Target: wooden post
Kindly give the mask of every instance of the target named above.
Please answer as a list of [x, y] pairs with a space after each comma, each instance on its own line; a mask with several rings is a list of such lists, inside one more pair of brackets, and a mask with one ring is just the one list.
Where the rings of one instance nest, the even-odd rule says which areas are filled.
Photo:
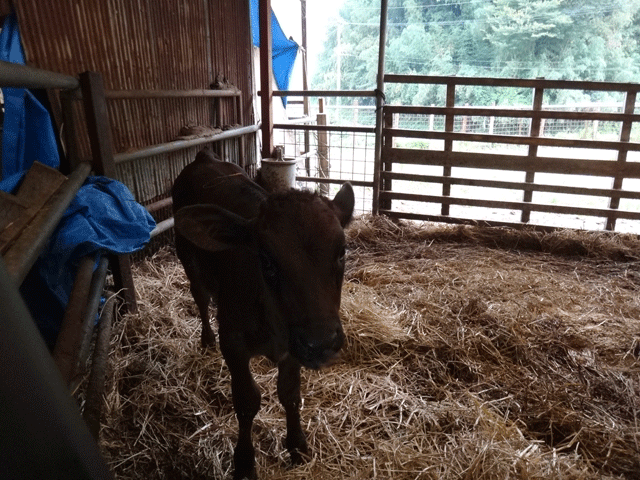
[[[532, 137], [539, 137], [541, 130], [541, 118], [539, 114], [542, 108], [544, 89], [540, 87], [536, 87], [534, 90], [533, 109], [534, 113], [538, 112], [538, 115], [534, 115], [531, 121], [531, 126], [529, 136]], [[531, 188], [524, 187], [523, 196], [523, 202], [531, 204], [533, 192]], [[530, 208], [524, 207], [521, 213], [521, 223], [528, 223], [530, 219]], [[525, 175], [525, 184], [534, 184], [535, 175], [535, 171], [528, 171]], [[528, 155], [531, 159], [537, 157], [538, 145], [532, 145], [529, 146]]]
[[[625, 115], [631, 115], [634, 113], [636, 98], [636, 91], [627, 91], [626, 95], [624, 111]], [[620, 142], [629, 143], [633, 122], [630, 120], [623, 120], [620, 135]], [[617, 160], [620, 171], [623, 165], [626, 161], [628, 151], [626, 147], [620, 147]], [[612, 184], [612, 189], [617, 190], [621, 190], [624, 176], [619, 174], [614, 177]], [[620, 197], [614, 193], [610, 198], [609, 208], [616, 211], [619, 207]], [[605, 229], [611, 231], [615, 230], [616, 216], [612, 214], [608, 216]]]
[[[429, 130], [432, 131], [434, 130], [434, 122], [435, 116], [434, 114], [430, 114], [429, 119]], [[436, 105], [432, 104], [430, 105], [433, 107]]]
[[[388, 133], [390, 128], [395, 124], [397, 126], [398, 117], [397, 114], [390, 114], [386, 112], [383, 112], [383, 117], [384, 127], [383, 132], [387, 132], [384, 136], [382, 146], [382, 160], [381, 191], [384, 192], [392, 192], [392, 179], [384, 177], [384, 173], [392, 171], [393, 162], [391, 161], [392, 157], [392, 150], [394, 147], [395, 138], [392, 134]], [[379, 208], [383, 210], [391, 210], [392, 206], [392, 200], [385, 198], [379, 200]]]
[[[111, 178], [116, 178], [116, 171], [114, 159], [110, 126], [104, 92], [104, 86], [101, 74], [96, 72], [85, 72], [79, 75], [82, 91], [87, 127], [90, 139], [93, 161], [93, 166], [96, 173]], [[117, 291], [123, 290], [124, 306], [126, 311], [137, 312], [137, 302], [131, 268], [130, 255], [110, 255], [110, 264], [113, 272], [115, 287]]]
[[271, 4], [270, 0], [259, 0], [260, 55], [261, 97], [262, 129], [262, 158], [272, 158], [274, 149], [273, 140], [272, 89], [271, 79], [272, 65], [272, 43], [271, 20]]
[[[389, 124], [389, 120], [387, 119], [387, 115], [385, 115], [385, 127], [387, 128], [391, 128], [395, 129], [399, 128], [399, 113], [393, 113], [392, 116], [391, 120], [391, 124]], [[392, 149], [393, 147], [394, 149], [397, 145], [396, 137], [394, 135], [390, 140]]]
[[[446, 164], [443, 168], [443, 177], [442, 193], [445, 197], [450, 196], [451, 184], [446, 178], [451, 176], [452, 167]], [[446, 106], [449, 108], [454, 108], [455, 104], [455, 82], [452, 81], [447, 83], [446, 98]], [[447, 114], [445, 121], [445, 132], [453, 132], [454, 128], [454, 114]], [[450, 204], [443, 201], [441, 208], [441, 214], [447, 217], [450, 213]], [[453, 141], [447, 138], [444, 142], [444, 152], [452, 152], [452, 145]]]
[[[328, 132], [320, 130], [318, 133], [318, 167], [319, 171], [318, 174], [319, 178], [329, 178], [328, 138]], [[327, 126], [327, 117], [325, 112], [324, 114], [324, 99], [319, 99], [319, 112], [317, 116], [317, 125], [322, 126]], [[323, 195], [328, 195], [328, 185], [320, 182], [319, 187], [319, 193]]]
[[[468, 116], [466, 115], [465, 114], [462, 118], [462, 122], [461, 131], [462, 133], [466, 133], [467, 132]], [[464, 107], [469, 106], [469, 105], [467, 102]]]
[[[491, 116], [489, 120], [489, 135], [493, 135], [494, 133], [495, 116]], [[493, 102], [493, 106], [495, 107], [496, 103], [497, 102]]]
[[353, 110], [354, 114], [353, 119], [353, 126], [358, 126], [359, 124], [359, 107], [358, 109], [359, 103], [358, 98], [354, 98], [353, 103]]

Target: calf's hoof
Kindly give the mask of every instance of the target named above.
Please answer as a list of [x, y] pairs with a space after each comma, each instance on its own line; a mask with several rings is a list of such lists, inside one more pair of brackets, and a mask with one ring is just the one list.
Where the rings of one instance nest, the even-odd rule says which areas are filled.
[[257, 474], [254, 466], [248, 472], [243, 470], [244, 469], [236, 469], [234, 473], [233, 479], [236, 480], [257, 480]]
[[304, 437], [302, 437], [302, 440], [297, 442], [295, 446], [288, 444], [290, 442], [287, 441], [287, 448], [289, 452], [292, 466], [295, 466], [303, 464], [309, 459], [309, 450], [306, 441]]
[[215, 349], [216, 345], [216, 341], [215, 334], [211, 331], [204, 331], [203, 329], [201, 337], [201, 341], [202, 347], [206, 349], [208, 348]]

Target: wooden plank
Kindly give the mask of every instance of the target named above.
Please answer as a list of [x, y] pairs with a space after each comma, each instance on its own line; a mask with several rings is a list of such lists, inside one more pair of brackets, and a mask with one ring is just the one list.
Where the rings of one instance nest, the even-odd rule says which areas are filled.
[[636, 92], [640, 91], [640, 84], [634, 83], [601, 82], [589, 81], [577, 81], [534, 79], [501, 78], [469, 77], [431, 76], [415, 75], [386, 74], [383, 80], [387, 83], [424, 84], [449, 84], [453, 82], [458, 85], [488, 86], [499, 87], [532, 88], [586, 90], [629, 92]]
[[552, 213], [581, 215], [593, 217], [604, 217], [613, 216], [616, 218], [623, 218], [635, 220], [640, 220], [640, 212], [635, 212], [616, 210], [575, 207], [507, 201], [472, 199], [448, 196], [426, 195], [381, 191], [379, 195], [383, 198], [441, 204], [443, 203], [477, 207], [496, 208], [512, 210], [521, 210], [526, 207], [533, 211]]
[[[623, 121], [620, 133], [620, 140], [623, 144], [628, 145], [633, 124], [631, 121]], [[625, 114], [633, 113], [635, 109], [636, 92], [628, 92], [625, 101]], [[627, 156], [627, 150], [626, 146], [620, 148], [618, 152], [617, 164], [622, 165], [626, 164]], [[623, 175], [618, 174], [614, 177], [612, 189], [616, 190], [620, 190], [624, 179]], [[620, 197], [615, 194], [610, 197], [609, 208], [613, 209], [617, 209], [619, 206]], [[605, 228], [612, 231], [615, 229], [616, 216], [608, 216]]]
[[390, 129], [389, 133], [395, 137], [408, 138], [430, 139], [469, 142], [496, 143], [522, 145], [531, 145], [576, 148], [615, 150], [625, 148], [629, 151], [640, 151], [640, 143], [628, 142], [587, 140], [569, 139], [547, 138], [541, 137], [537, 138], [533, 138], [525, 136], [517, 136], [482, 134], [473, 134], [454, 132], [411, 130], [406, 129]]
[[[535, 183], [530, 186], [534, 192], [542, 192], [566, 194], [600, 197], [609, 197], [615, 193], [622, 198], [640, 200], [640, 192], [608, 189], [580, 187], [574, 187], [559, 185], [555, 185], [539, 184]], [[458, 177], [448, 177], [448, 181], [454, 185], [462, 185], [475, 187], [508, 189], [511, 190], [523, 190], [527, 184], [520, 182], [513, 182], [494, 180], [473, 179]], [[445, 180], [442, 176], [410, 174], [395, 172], [383, 172], [382, 176], [388, 178], [398, 180], [425, 183], [441, 183]]]
[[[0, 190], [0, 237], [4, 232], [5, 228], [10, 225], [22, 216], [27, 209], [29, 207], [15, 196]], [[0, 239], [0, 251], [4, 245]]]
[[[455, 83], [447, 83], [446, 98], [446, 105], [449, 109], [455, 106]], [[453, 132], [455, 119], [454, 115], [447, 115], [445, 119], [445, 128], [446, 132]], [[453, 149], [453, 141], [450, 139], [445, 139], [444, 144], [444, 153], [450, 153]], [[442, 185], [442, 192], [443, 196], [448, 196], [450, 193], [451, 184], [445, 180]], [[451, 166], [446, 162], [443, 166], [443, 177], [451, 177]], [[449, 205], [443, 202], [441, 213], [444, 217], [449, 215]]]
[[528, 225], [512, 222], [504, 222], [485, 220], [466, 219], [457, 217], [423, 214], [412, 212], [407, 212], [387, 210], [380, 210], [380, 213], [394, 219], [403, 219], [434, 222], [462, 225], [466, 225], [492, 227], [504, 227], [520, 229], [526, 227], [535, 230], [557, 230], [557, 228], [549, 227], [541, 227], [533, 225]]
[[640, 162], [627, 162], [623, 164], [613, 161], [572, 159], [549, 157], [538, 157], [534, 159], [525, 156], [463, 152], [446, 152], [431, 150], [399, 149], [392, 149], [390, 160], [396, 163], [433, 166], [449, 165], [453, 167], [459, 167], [522, 171], [530, 171], [550, 173], [612, 177], [619, 175], [629, 178], [640, 178]]
[[[538, 87], [534, 91], [533, 105], [532, 107], [533, 111], [538, 112], [542, 109], [544, 90]], [[541, 130], [541, 121], [540, 117], [535, 117], [531, 119], [531, 124], [529, 132], [529, 136], [535, 138], [539, 138]], [[530, 144], [528, 147], [528, 156], [530, 159], [535, 161], [538, 151], [538, 144]], [[532, 195], [533, 193], [529, 185], [523, 191], [523, 202], [528, 203], [532, 202]], [[525, 183], [529, 184], [533, 184], [535, 177], [535, 170], [527, 170], [525, 174]], [[521, 214], [521, 223], [528, 223], [530, 219], [530, 209], [524, 208]]]
[[38, 257], [42, 252], [71, 202], [90, 171], [90, 166], [85, 163], [81, 163], [68, 178], [46, 202], [44, 206], [40, 208], [33, 219], [24, 229], [21, 234], [11, 245], [3, 256], [8, 271], [16, 285], [21, 284]]
[[462, 115], [484, 117], [531, 118], [558, 119], [594, 121], [594, 120], [619, 122], [628, 121], [636, 122], [640, 121], [640, 114], [632, 114], [609, 112], [542, 110], [538, 112], [527, 109], [519, 109], [475, 107], [471, 106], [460, 107], [416, 106], [390, 105], [385, 105], [385, 111], [394, 114], [419, 115], [437, 115], [441, 116], [450, 115]]
[[[66, 177], [58, 171], [39, 162], [35, 162], [25, 176], [20, 186], [16, 195], [16, 200], [26, 207], [20, 216], [15, 218], [4, 227], [0, 233], [0, 251], [4, 254], [27, 226], [33, 219], [51, 196], [55, 193], [66, 180]], [[15, 208], [11, 211], [17, 211]]]
[[420, 115], [427, 115], [431, 114], [443, 116], [447, 114], [462, 115], [481, 117], [531, 118], [576, 120], [589, 121], [610, 121], [614, 122], [631, 121], [640, 121], [640, 115], [612, 112], [588, 111], [546, 110], [535, 111], [526, 109], [513, 109], [473, 107], [474, 106], [456, 107], [450, 109], [446, 107], [433, 107], [399, 106], [389, 105], [387, 108], [393, 113]]

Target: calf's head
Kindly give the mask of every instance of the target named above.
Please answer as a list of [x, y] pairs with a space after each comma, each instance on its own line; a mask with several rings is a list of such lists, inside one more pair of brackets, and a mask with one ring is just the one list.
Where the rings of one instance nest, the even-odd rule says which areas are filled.
[[264, 297], [267, 318], [276, 324], [274, 330], [284, 332], [289, 352], [307, 368], [318, 368], [330, 362], [338, 353], [344, 341], [344, 335], [339, 316], [340, 299], [345, 263], [345, 239], [343, 228], [351, 221], [354, 205], [354, 196], [352, 186], [346, 182], [332, 201], [311, 193], [294, 190], [269, 196], [261, 206], [259, 215], [253, 219], [246, 219], [213, 205], [196, 205], [183, 208], [176, 213], [175, 220], [178, 231], [197, 246], [208, 251], [219, 252], [232, 247], [242, 247], [233, 254], [251, 255], [255, 260], [256, 269], [248, 282], [256, 282]]

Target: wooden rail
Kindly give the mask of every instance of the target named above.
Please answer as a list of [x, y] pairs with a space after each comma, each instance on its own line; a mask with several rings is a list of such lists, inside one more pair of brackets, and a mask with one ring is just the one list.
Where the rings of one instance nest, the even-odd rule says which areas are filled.
[[[379, 191], [379, 212], [398, 218], [404, 218], [474, 224], [545, 227], [543, 223], [531, 220], [532, 213], [575, 215], [601, 220], [604, 230], [615, 230], [617, 219], [640, 221], [640, 187], [630, 188], [640, 184], [640, 161], [629, 160], [631, 152], [640, 152], [640, 143], [633, 141], [634, 126], [640, 122], [640, 116], [635, 111], [636, 94], [640, 84], [621, 84], [606, 82], [581, 82], [561, 81], [385, 75], [385, 82], [435, 84], [446, 85], [445, 105], [429, 106], [386, 105], [384, 109], [382, 158]], [[587, 90], [622, 92], [624, 99], [618, 111], [556, 111], [544, 106], [545, 91], [550, 89]], [[460, 85], [490, 87], [514, 87], [531, 89], [532, 105], [528, 108], [472, 106], [455, 104], [456, 87]], [[618, 130], [617, 138], [596, 139], [580, 138], [560, 138], [544, 129], [547, 120], [560, 121], [584, 121], [585, 125], [610, 121]], [[450, 214], [451, 205], [520, 212], [519, 218], [507, 221]], [[607, 205], [567, 204], [541, 200], [540, 193], [576, 195], [587, 197], [605, 197]], [[495, 117], [520, 119], [526, 122], [525, 132], [516, 134], [497, 134], [492, 130]], [[421, 129], [399, 128], [397, 119], [402, 116], [406, 127], [407, 119], [434, 115], [441, 118], [439, 130], [432, 126]], [[469, 168], [504, 171], [504, 178], [499, 173], [490, 179], [472, 178], [459, 172]], [[488, 131], [479, 131], [468, 128], [468, 118], [484, 117], [483, 122], [492, 126]], [[550, 182], [539, 181], [540, 174], [563, 175], [568, 181]], [[495, 144], [525, 146], [525, 150], [505, 149], [497, 150]], [[562, 154], [547, 152], [547, 157], [542, 155], [543, 147], [560, 147]], [[408, 209], [403, 204], [407, 201], [423, 203], [425, 208]], [[427, 148], [406, 148], [408, 142], [425, 141]], [[576, 180], [577, 175], [593, 177], [595, 181], [587, 185]], [[439, 204], [439, 212], [430, 211], [426, 204]], [[513, 191], [521, 191], [520, 200], [513, 200]], [[513, 181], [514, 175], [505, 172], [518, 172], [519, 180]], [[622, 198], [631, 208], [621, 208]], [[470, 187], [462, 194], [462, 187]], [[567, 151], [570, 158], [563, 158]]]

